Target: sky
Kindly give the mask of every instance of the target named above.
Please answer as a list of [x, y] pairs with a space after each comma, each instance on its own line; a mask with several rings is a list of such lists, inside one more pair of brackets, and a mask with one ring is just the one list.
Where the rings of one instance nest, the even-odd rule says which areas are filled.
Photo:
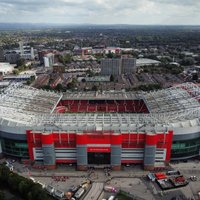
[[0, 21], [5, 23], [9, 22], [28, 23], [51, 23], [74, 24], [127, 24], [158, 25], [200, 25], [200, 0], [0, 0]]

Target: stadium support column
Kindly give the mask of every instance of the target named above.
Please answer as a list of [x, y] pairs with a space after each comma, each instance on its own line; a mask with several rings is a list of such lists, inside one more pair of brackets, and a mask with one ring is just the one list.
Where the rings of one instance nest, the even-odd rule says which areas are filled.
[[31, 161], [34, 161], [34, 155], [33, 150], [34, 144], [33, 146], [34, 143], [33, 138], [33, 134], [31, 130], [27, 130], [26, 132], [27, 140], [28, 145], [29, 157]]
[[87, 134], [81, 133], [77, 133], [76, 138], [76, 143], [77, 147], [76, 145], [77, 151], [77, 169], [83, 171], [87, 170], [88, 161], [87, 150]]
[[121, 152], [122, 140], [122, 136], [121, 134], [117, 134], [113, 133], [111, 136], [111, 166], [113, 170], [120, 170], [121, 168]]
[[157, 139], [157, 135], [155, 134], [146, 134], [146, 139], [144, 153], [144, 169], [147, 170], [152, 170], [154, 169], [155, 161], [156, 149]]
[[167, 146], [166, 160], [165, 163], [168, 164], [169, 164], [171, 157], [171, 149], [173, 141], [173, 130], [169, 130], [167, 136], [167, 142], [166, 140]]
[[42, 145], [43, 155], [43, 162], [45, 167], [49, 169], [54, 169], [56, 166], [56, 158], [55, 154], [54, 145], [53, 134], [51, 133], [42, 133], [41, 136]]

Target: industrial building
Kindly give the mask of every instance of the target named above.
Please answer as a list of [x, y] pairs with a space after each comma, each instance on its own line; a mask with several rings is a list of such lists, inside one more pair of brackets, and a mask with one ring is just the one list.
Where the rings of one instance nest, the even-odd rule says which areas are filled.
[[81, 170], [85, 170], [89, 167], [109, 167], [119, 170], [123, 164], [132, 164], [141, 163], [145, 169], [151, 170], [164, 165], [173, 160], [183, 160], [199, 156], [200, 148], [200, 105], [199, 100], [200, 90], [199, 86], [192, 83], [185, 83], [166, 89], [147, 93], [143, 92], [106, 91], [98, 92], [76, 92], [56, 93], [37, 89], [17, 83], [9, 87], [2, 92], [0, 98], [0, 149], [4, 155], [7, 155], [25, 159], [42, 164], [48, 168], [55, 168], [58, 163], [73, 163], [77, 165], [77, 169]]

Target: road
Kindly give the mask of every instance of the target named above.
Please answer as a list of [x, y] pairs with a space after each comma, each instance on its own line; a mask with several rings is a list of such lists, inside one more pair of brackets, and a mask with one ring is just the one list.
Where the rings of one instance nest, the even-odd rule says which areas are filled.
[[93, 183], [92, 187], [89, 192], [84, 199], [85, 200], [97, 200], [101, 193], [103, 189], [103, 183]]

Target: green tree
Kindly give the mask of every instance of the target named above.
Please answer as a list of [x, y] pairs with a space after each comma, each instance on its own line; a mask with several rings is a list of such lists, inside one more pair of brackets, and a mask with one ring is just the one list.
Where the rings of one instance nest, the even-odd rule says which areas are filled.
[[14, 69], [13, 72], [14, 75], [18, 75], [19, 74], [19, 70], [18, 69]]
[[0, 192], [0, 200], [5, 200], [5, 196], [3, 192], [1, 190]]
[[112, 74], [110, 77], [110, 82], [114, 82], [114, 76]]
[[64, 55], [60, 55], [58, 58], [59, 62], [60, 62], [64, 64], [66, 64], [71, 63], [72, 59], [72, 56], [70, 54], [66, 54]]
[[114, 58], [114, 53], [109, 52], [107, 55], [107, 58]]
[[18, 60], [17, 63], [17, 67], [24, 65], [25, 65], [25, 59], [22, 58]]
[[94, 85], [92, 88], [93, 91], [98, 91], [98, 86]]
[[64, 90], [63, 89], [62, 83], [61, 85], [60, 83], [56, 85], [58, 86], [55, 87], [55, 90], [60, 91]]

